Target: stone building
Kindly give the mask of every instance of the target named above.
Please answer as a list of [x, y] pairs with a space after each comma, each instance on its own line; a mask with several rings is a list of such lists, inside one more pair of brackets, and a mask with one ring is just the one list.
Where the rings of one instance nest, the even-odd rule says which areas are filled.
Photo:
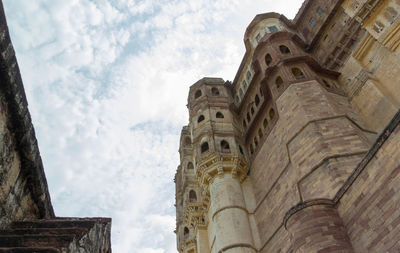
[[111, 253], [110, 231], [111, 227], [111, 218], [74, 218], [56, 217], [52, 206], [34, 129], [32, 125], [21, 77], [13, 48], [8, 31], [2, 3], [0, 0], [0, 252], [20, 253], [24, 252], [49, 253], [71, 253], [75, 252], [86, 253]]
[[181, 253], [262, 252], [350, 252], [354, 253], [377, 252], [400, 253], [400, 17], [400, 0], [306, 0], [292, 21], [276, 13], [258, 14], [245, 31], [244, 40], [246, 51], [233, 82], [225, 81], [219, 78], [203, 78], [191, 86], [188, 98], [189, 124], [183, 128], [180, 141], [180, 163], [175, 177], [176, 189], [176, 224], [177, 248]]

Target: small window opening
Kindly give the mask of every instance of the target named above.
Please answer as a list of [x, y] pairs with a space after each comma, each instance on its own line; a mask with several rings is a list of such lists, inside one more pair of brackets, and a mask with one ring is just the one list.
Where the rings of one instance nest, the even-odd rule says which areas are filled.
[[290, 49], [286, 46], [285, 45], [281, 45], [279, 48], [281, 53], [284, 54], [290, 54], [291, 53]]
[[278, 76], [275, 81], [276, 86], [278, 89], [282, 86], [283, 82], [283, 79], [279, 76]]
[[272, 119], [275, 117], [275, 112], [273, 108], [271, 108], [269, 112], [269, 116], [271, 120]]
[[250, 81], [251, 77], [251, 72], [249, 71], [247, 71], [246, 76], [247, 80]]
[[239, 100], [239, 96], [237, 94], [235, 97], [235, 102], [237, 103], [241, 102]]
[[187, 240], [189, 236], [189, 230], [186, 226], [184, 229], [184, 240]]
[[202, 94], [201, 90], [197, 90], [195, 94], [195, 99], [199, 98]]
[[220, 93], [218, 89], [214, 87], [211, 89], [212, 95], [216, 96], [220, 95]]
[[262, 130], [260, 129], [258, 129], [259, 140], [260, 138], [260, 141], [263, 136]]
[[258, 145], [258, 141], [256, 137], [254, 137], [254, 142], [256, 148]]
[[260, 99], [258, 95], [256, 95], [255, 98], [255, 102], [256, 106], [258, 106], [260, 102]]
[[244, 94], [242, 89], [240, 88], [239, 90], [240, 98], [244, 98], [243, 97]]
[[254, 115], [254, 111], [255, 113], [254, 107], [251, 107], [251, 115]]
[[264, 129], [266, 129], [268, 125], [268, 123], [267, 119], [264, 119], [263, 124]]
[[220, 144], [221, 144], [221, 151], [224, 152], [228, 152], [230, 151], [230, 147], [228, 142], [224, 140], [222, 140]]
[[216, 118], [224, 118], [224, 116], [221, 112], [217, 112], [216, 114]]
[[277, 32], [278, 30], [278, 29], [275, 25], [273, 26], [269, 26], [268, 28], [269, 32]]
[[189, 170], [193, 170], [194, 168], [193, 163], [189, 162], [187, 166], [188, 171]]
[[198, 119], [198, 123], [199, 123], [205, 120], [205, 117], [202, 115], [200, 115]]
[[324, 11], [320, 6], [317, 10], [318, 15], [321, 17], [323, 15]]
[[268, 67], [271, 63], [272, 61], [272, 58], [270, 54], [267, 54], [265, 58], [265, 61]]
[[239, 151], [243, 156], [244, 154], [244, 153], [242, 148], [239, 144]]
[[209, 150], [209, 147], [208, 142], [206, 142], [202, 144], [201, 147], [201, 153], [203, 153]]
[[291, 70], [293, 74], [296, 79], [303, 79], [305, 77], [303, 72], [298, 68], [292, 68], [292, 70]]
[[254, 149], [252, 144], [250, 144], [250, 153], [253, 154], [254, 153]]
[[311, 18], [310, 21], [310, 25], [311, 27], [315, 27], [315, 26], [317, 22], [314, 18]]
[[247, 82], [244, 80], [242, 83], [244, 91], [248, 90], [247, 89]]
[[197, 196], [195, 191], [194, 190], [190, 190], [189, 195], [189, 202], [194, 203], [192, 202], [197, 202]]

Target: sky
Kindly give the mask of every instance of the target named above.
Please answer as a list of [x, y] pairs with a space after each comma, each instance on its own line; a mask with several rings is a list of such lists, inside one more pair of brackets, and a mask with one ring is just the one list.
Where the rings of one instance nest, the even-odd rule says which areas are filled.
[[187, 97], [190, 85], [205, 76], [233, 80], [244, 53], [243, 35], [246, 28], [256, 14], [270, 12], [284, 13], [291, 20], [301, 6], [303, 0], [30, 0], [3, 0], [9, 28], [21, 73], [56, 215], [66, 217], [112, 217], [112, 247], [114, 253], [176, 253], [175, 228], [175, 192], [173, 179], [179, 162], [178, 147], [181, 127], [188, 124]]

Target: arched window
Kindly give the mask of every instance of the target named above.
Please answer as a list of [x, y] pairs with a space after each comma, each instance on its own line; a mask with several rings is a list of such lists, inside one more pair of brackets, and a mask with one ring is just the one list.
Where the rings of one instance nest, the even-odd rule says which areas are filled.
[[272, 61], [272, 58], [270, 54], [267, 54], [265, 57], [265, 61], [267, 65], [268, 67]]
[[221, 112], [217, 112], [216, 114], [216, 118], [224, 118], [224, 116]]
[[258, 95], [256, 95], [255, 98], [255, 102], [256, 106], [258, 106], [260, 102], [260, 99]]
[[282, 85], [283, 84], [283, 80], [279, 75], [275, 80], [276, 87], [279, 89]]
[[206, 142], [202, 144], [201, 147], [201, 153], [203, 153], [209, 150], [209, 147], [208, 142]]
[[263, 136], [262, 130], [260, 129], [258, 129], [258, 134], [260, 140]]
[[195, 99], [199, 98], [202, 94], [201, 90], [197, 90], [195, 93]]
[[272, 119], [275, 117], [275, 112], [273, 108], [271, 108], [269, 112], [269, 116], [271, 120]]
[[254, 149], [252, 144], [250, 144], [250, 153], [253, 154], [254, 153]]
[[243, 97], [244, 94], [242, 89], [240, 88], [239, 90], [240, 98], [244, 98]]
[[263, 124], [264, 129], [266, 129], [268, 125], [268, 123], [267, 119], [264, 119]]
[[303, 72], [298, 68], [292, 68], [291, 70], [293, 74], [296, 79], [303, 79], [305, 77]]
[[212, 95], [216, 96], [220, 95], [220, 93], [218, 89], [214, 87], [211, 89]]
[[184, 144], [185, 142], [185, 146], [190, 146], [191, 145], [191, 141], [190, 137], [186, 137], [185, 140]]
[[195, 191], [194, 190], [190, 190], [189, 195], [189, 202], [194, 203], [192, 202], [197, 202], [197, 196]]
[[283, 54], [290, 54], [291, 53], [290, 49], [286, 46], [285, 45], [281, 45], [279, 48], [280, 52]]
[[230, 151], [230, 147], [228, 142], [224, 140], [222, 140], [220, 144], [221, 144], [221, 151], [224, 152], [228, 152]]
[[194, 168], [193, 163], [189, 162], [187, 165], [187, 170], [193, 170]]
[[189, 232], [190, 233], [188, 228], [186, 226], [184, 229], [184, 240], [187, 240], [189, 236]]
[[198, 123], [199, 123], [205, 120], [205, 117], [202, 115], [201, 114], [198, 118]]

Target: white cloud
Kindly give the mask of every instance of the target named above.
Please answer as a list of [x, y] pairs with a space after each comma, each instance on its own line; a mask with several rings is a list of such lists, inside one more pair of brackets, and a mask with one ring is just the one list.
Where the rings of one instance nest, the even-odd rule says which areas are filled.
[[175, 252], [174, 187], [173, 178], [178, 162], [178, 143], [181, 126], [188, 123], [186, 103], [189, 86], [204, 76], [219, 76], [232, 81], [244, 53], [243, 36], [246, 27], [257, 13], [272, 11], [289, 13], [292, 18], [300, 6], [301, 0], [270, 1], [260, 0], [189, 0], [154, 1], [150, 0], [39, 0], [35, 1], [13, 0], [4, 0], [9, 26], [19, 62], [41, 151], [56, 214], [62, 216], [109, 216], [113, 218], [112, 236], [114, 252]]

